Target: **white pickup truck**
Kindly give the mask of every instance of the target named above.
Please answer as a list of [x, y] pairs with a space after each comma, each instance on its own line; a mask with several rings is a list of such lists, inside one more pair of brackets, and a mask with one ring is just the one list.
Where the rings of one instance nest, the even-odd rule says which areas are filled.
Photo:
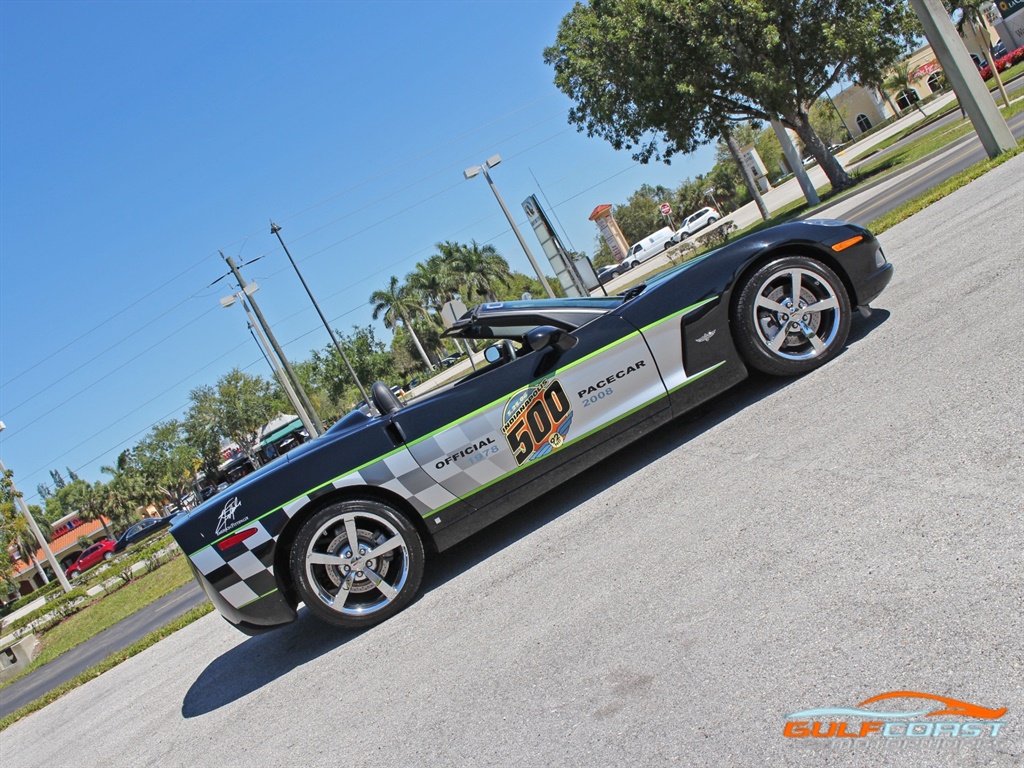
[[621, 263], [624, 268], [631, 268], [664, 251], [674, 233], [671, 227], [664, 227], [632, 245], [627, 255]]

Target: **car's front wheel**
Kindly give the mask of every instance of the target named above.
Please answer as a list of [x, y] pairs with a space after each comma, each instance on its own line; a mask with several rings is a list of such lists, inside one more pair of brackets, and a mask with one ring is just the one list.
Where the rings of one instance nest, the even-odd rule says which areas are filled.
[[365, 628], [384, 620], [399, 612], [413, 599], [419, 588], [424, 568], [424, 550], [420, 536], [413, 524], [399, 512], [388, 505], [376, 500], [350, 500], [334, 504], [316, 513], [301, 525], [290, 554], [290, 567], [294, 582], [303, 602], [320, 619], [336, 625], [351, 628]]
[[850, 301], [843, 282], [828, 266], [816, 260], [800, 256], [778, 258], [762, 267], [742, 286], [734, 311], [733, 321], [737, 346], [749, 366], [766, 373], [781, 376], [802, 374], [818, 367], [837, 355], [847, 342], [851, 319]]
[[104, 554], [103, 558], [106, 562], [107, 561], [111, 560], [113, 557], [113, 553], [108, 551]]

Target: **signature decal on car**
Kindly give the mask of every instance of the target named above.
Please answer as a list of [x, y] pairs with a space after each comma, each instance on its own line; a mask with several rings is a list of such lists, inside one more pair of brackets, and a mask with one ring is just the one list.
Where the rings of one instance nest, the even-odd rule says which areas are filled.
[[449, 455], [445, 459], [438, 461], [435, 465], [436, 469], [442, 469], [449, 464], [459, 459], [477, 452], [482, 451], [495, 443], [495, 437], [487, 437], [469, 445], [462, 449]]
[[558, 379], [544, 379], [538, 383], [519, 391], [510, 398], [504, 407], [502, 432], [508, 441], [509, 447], [518, 465], [549, 454], [563, 444], [570, 427], [573, 415], [572, 407]]
[[241, 503], [237, 497], [233, 497], [225, 505], [218, 518], [215, 534], [219, 536], [238, 524], [244, 522], [249, 518], [244, 518], [239, 520], [235, 520], [235, 514], [241, 508]]
[[715, 334], [716, 330], [713, 329], [709, 331], [702, 336], [696, 339], [696, 343], [701, 343], [709, 341]]

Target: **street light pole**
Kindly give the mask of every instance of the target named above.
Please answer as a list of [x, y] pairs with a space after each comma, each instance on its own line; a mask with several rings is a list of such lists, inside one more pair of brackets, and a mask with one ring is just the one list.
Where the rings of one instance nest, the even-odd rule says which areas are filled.
[[370, 406], [372, 402], [369, 397], [367, 391], [361, 382], [330, 325], [320, 308], [304, 278], [280, 234], [281, 228], [271, 220], [271, 233], [277, 236], [279, 241], [319, 316], [350, 374], [355, 382], [366, 404]]
[[[311, 437], [320, 436], [325, 430], [305, 391], [270, 328], [253, 296], [249, 294], [249, 301], [270, 344], [281, 363], [296, 392], [312, 421], [316, 431]], [[231, 257], [225, 255], [221, 251], [221, 255], [227, 263], [240, 287], [244, 293], [247, 284]]]
[[464, 176], [468, 181], [479, 173], [483, 174], [527, 257], [534, 269], [548, 297], [556, 298], [542, 271], [535, 259], [498, 190], [488, 173], [488, 169], [492, 168], [501, 162], [500, 155], [496, 154], [480, 165], [464, 170]]
[[[12, 494], [20, 511], [28, 523], [39, 545], [62, 587], [66, 593], [71, 591], [72, 587], [65, 574], [55, 557], [26, 504], [21, 494], [14, 485], [13, 472], [10, 481]], [[0, 459], [0, 475], [6, 476], [8, 470]], [[47, 579], [40, 565], [39, 570], [45, 583]], [[5, 429], [5, 424], [0, 420], [0, 433]]]

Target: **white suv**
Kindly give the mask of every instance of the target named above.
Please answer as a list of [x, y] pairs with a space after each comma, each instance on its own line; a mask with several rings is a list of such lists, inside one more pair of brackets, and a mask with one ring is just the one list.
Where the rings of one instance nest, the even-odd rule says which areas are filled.
[[676, 232], [673, 238], [673, 242], [680, 242], [705, 227], [720, 219], [720, 215], [718, 211], [711, 207], [705, 207], [693, 214], [684, 221], [682, 225]]

